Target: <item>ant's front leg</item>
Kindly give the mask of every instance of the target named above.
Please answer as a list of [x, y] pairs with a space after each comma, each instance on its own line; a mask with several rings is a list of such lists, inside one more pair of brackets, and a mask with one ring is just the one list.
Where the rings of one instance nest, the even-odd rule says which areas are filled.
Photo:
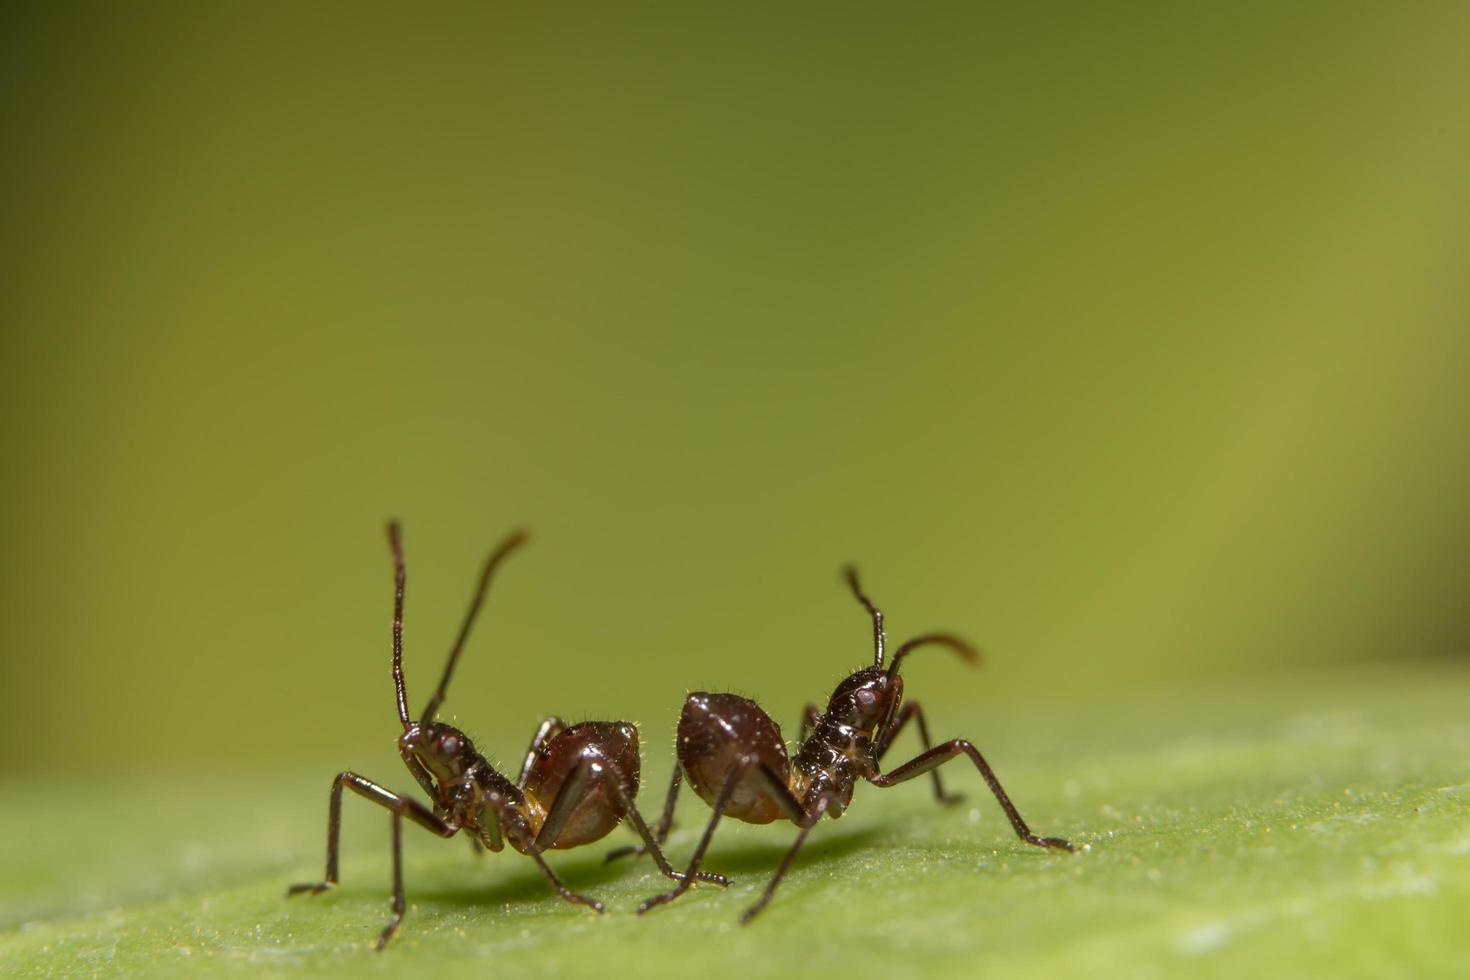
[[972, 743], [957, 738], [927, 751], [886, 774], [874, 773], [867, 777], [872, 784], [886, 788], [919, 776], [963, 754], [969, 756], [1005, 812], [1019, 838], [1031, 844], [1045, 848], [1072, 851], [1076, 848], [1064, 839], [1038, 836], [1033, 833], [1009, 798], [989, 765]]
[[[660, 847], [666, 843], [673, 824], [673, 817], [681, 783], [682, 765], [676, 760], [671, 781], [660, 820], [653, 834], [654, 839]], [[604, 864], [629, 855], [637, 857], [649, 852], [649, 848], [647, 844], [641, 846], [631, 845], [617, 848], [609, 852], [604, 859]]]
[[325, 876], [323, 882], [292, 885], [288, 890], [288, 896], [305, 893], [318, 894], [336, 886], [339, 880], [339, 849], [342, 791], [345, 786], [372, 802], [389, 809], [393, 816], [393, 871], [394, 889], [393, 916], [375, 944], [381, 950], [398, 928], [405, 906], [401, 867], [401, 821], [406, 816], [421, 826], [445, 838], [451, 837], [459, 830], [458, 826], [443, 820], [426, 807], [411, 798], [400, 796], [354, 773], [342, 772], [334, 779], [329, 802], [329, 822]]
[[[923, 711], [918, 701], [910, 701], [903, 705], [891, 726], [880, 737], [874, 751], [875, 758], [880, 762], [904, 727], [911, 719], [916, 723], [921, 743], [925, 751], [932, 749], [932, 742]], [[942, 804], [951, 805], [957, 804], [964, 799], [963, 794], [947, 794], [944, 789], [937, 766], [930, 771], [936, 800]]]
[[375, 949], [380, 952], [397, 932], [404, 914], [406, 903], [402, 877], [401, 858], [401, 830], [403, 809], [394, 809], [392, 817], [393, 894], [392, 914], [389, 923], [384, 927], [375, 943]]
[[436, 783], [416, 756], [405, 746], [400, 743], [399, 752], [401, 757], [409, 770], [424, 791], [425, 795], [432, 801], [438, 799], [438, 788]]

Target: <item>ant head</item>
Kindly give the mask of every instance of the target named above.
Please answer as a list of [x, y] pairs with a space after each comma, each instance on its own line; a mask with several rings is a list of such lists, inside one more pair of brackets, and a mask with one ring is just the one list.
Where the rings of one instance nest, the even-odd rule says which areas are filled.
[[460, 730], [441, 722], [412, 723], [399, 740], [405, 755], [412, 755], [434, 779], [440, 782], [453, 781], [462, 777], [479, 757], [470, 739]]
[[842, 724], [871, 734], [877, 731], [897, 709], [902, 697], [903, 681], [901, 677], [877, 667], [868, 667], [855, 672], [838, 685], [830, 699], [827, 710], [827, 715]]
[[928, 633], [910, 640], [899, 647], [885, 670], [885, 637], [883, 613], [863, 590], [856, 567], [846, 566], [844, 576], [854, 596], [869, 614], [872, 622], [874, 661], [872, 666], [856, 672], [839, 685], [829, 703], [828, 713], [844, 724], [867, 731], [885, 728], [896, 715], [902, 696], [902, 679], [898, 671], [904, 658], [915, 649], [928, 645], [945, 646], [968, 663], [979, 662], [979, 653], [970, 643], [950, 633]]

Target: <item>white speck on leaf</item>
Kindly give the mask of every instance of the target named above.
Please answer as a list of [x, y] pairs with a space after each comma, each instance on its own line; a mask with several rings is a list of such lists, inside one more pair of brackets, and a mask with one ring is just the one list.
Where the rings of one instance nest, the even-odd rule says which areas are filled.
[[1230, 939], [1231, 928], [1225, 920], [1217, 920], [1187, 931], [1179, 935], [1175, 943], [1176, 950], [1184, 955], [1202, 955], [1222, 946]]

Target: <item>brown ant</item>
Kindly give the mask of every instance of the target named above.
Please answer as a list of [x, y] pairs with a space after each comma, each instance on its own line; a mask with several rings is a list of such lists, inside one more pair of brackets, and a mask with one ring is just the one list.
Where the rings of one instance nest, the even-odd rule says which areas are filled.
[[[401, 861], [401, 827], [404, 817], [445, 839], [467, 830], [477, 849], [502, 850], [507, 838], [514, 849], [531, 857], [563, 899], [603, 912], [602, 903], [567, 889], [541, 856], [543, 851], [581, 846], [601, 839], [627, 817], [664, 874], [682, 882], [684, 876], [670, 866], [634, 804], [639, 785], [640, 756], [637, 727], [628, 722], [585, 722], [568, 726], [555, 716], [544, 720], [534, 736], [516, 783], [495, 770], [460, 730], [435, 719], [459, 656], [485, 597], [497, 564], [526, 540], [525, 532], [512, 533], [490, 554], [483, 567], [477, 589], [436, 691], [417, 722], [410, 719], [402, 667], [402, 646], [405, 570], [398, 523], [391, 522], [387, 529], [395, 567], [395, 602], [392, 632], [392, 666], [398, 713], [403, 729], [397, 746], [404, 763], [433, 802], [432, 809], [348, 771], [333, 780], [330, 796], [325, 881], [291, 886], [287, 895], [324, 892], [338, 884], [338, 859], [342, 789], [347, 788], [392, 812], [393, 896], [392, 917], [375, 942], [380, 951], [398, 930], [405, 908]], [[724, 877], [695, 871], [696, 879], [726, 886]]]
[[[961, 797], [945, 794], [937, 767], [961, 755], [968, 756], [992, 791], [1021, 841], [1046, 848], [1074, 851], [1065, 839], [1034, 835], [979, 752], [970, 742], [958, 738], [933, 747], [922, 710], [916, 701], [901, 705], [903, 683], [898, 671], [903, 658], [919, 646], [945, 646], [968, 662], [978, 662], [978, 652], [964, 640], [947, 633], [927, 633], [900, 645], [885, 671], [883, 614], [862, 591], [855, 568], [847, 568], [844, 575], [855, 596], [872, 617], [875, 649], [874, 665], [855, 671], [837, 686], [824, 713], [810, 703], [804, 709], [795, 756], [790, 759], [778, 725], [753, 701], [733, 694], [696, 692], [687, 695], [677, 728], [677, 763], [656, 836], [660, 844], [668, 838], [682, 774], [713, 810], [683, 878], [673, 890], [642, 902], [640, 914], [677, 898], [688, 890], [723, 814], [756, 825], [788, 818], [800, 831], [759, 900], [742, 914], [741, 923], [747, 923], [766, 906], [811, 830], [823, 816], [840, 817], [848, 805], [859, 777], [879, 787], [890, 787], [930, 772], [937, 800], [952, 805]], [[909, 720], [915, 721], [925, 751], [884, 774], [879, 763]], [[607, 855], [609, 860], [645, 849], [622, 848]]]

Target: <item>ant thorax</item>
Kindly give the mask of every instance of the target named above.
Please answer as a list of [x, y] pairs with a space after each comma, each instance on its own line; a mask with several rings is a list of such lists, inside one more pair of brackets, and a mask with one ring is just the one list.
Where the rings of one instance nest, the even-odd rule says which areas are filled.
[[799, 748], [793, 761], [792, 788], [799, 799], [812, 799], [825, 794], [834, 797], [827, 811], [833, 817], [840, 816], [850, 800], [857, 780], [876, 770], [876, 744], [880, 732], [895, 714], [902, 695], [902, 680], [880, 669], [866, 668], [849, 675], [835, 690], [824, 713], [818, 717], [809, 736]]
[[527, 854], [545, 817], [544, 809], [533, 806], [519, 787], [480, 757], [459, 779], [441, 784], [441, 797], [445, 811], [465, 830], [473, 834], [491, 851], [500, 851], [503, 846], [499, 833], [518, 852]]
[[863, 770], [854, 757], [814, 737], [808, 739], [793, 761], [790, 777], [791, 792], [800, 800], [813, 800], [825, 795], [832, 797], [825, 813], [834, 818], [841, 816], [852, 796], [855, 785]]
[[[473, 831], [482, 827], [481, 814], [488, 802], [503, 802], [512, 810], [524, 814], [526, 810], [525, 798], [517, 787], [491, 766], [462, 731], [445, 723], [412, 724], [400, 739], [400, 745], [411, 772], [417, 765], [432, 779], [436, 809], [460, 827]], [[507, 827], [513, 837], [519, 828]], [[496, 810], [503, 813], [504, 805]]]

